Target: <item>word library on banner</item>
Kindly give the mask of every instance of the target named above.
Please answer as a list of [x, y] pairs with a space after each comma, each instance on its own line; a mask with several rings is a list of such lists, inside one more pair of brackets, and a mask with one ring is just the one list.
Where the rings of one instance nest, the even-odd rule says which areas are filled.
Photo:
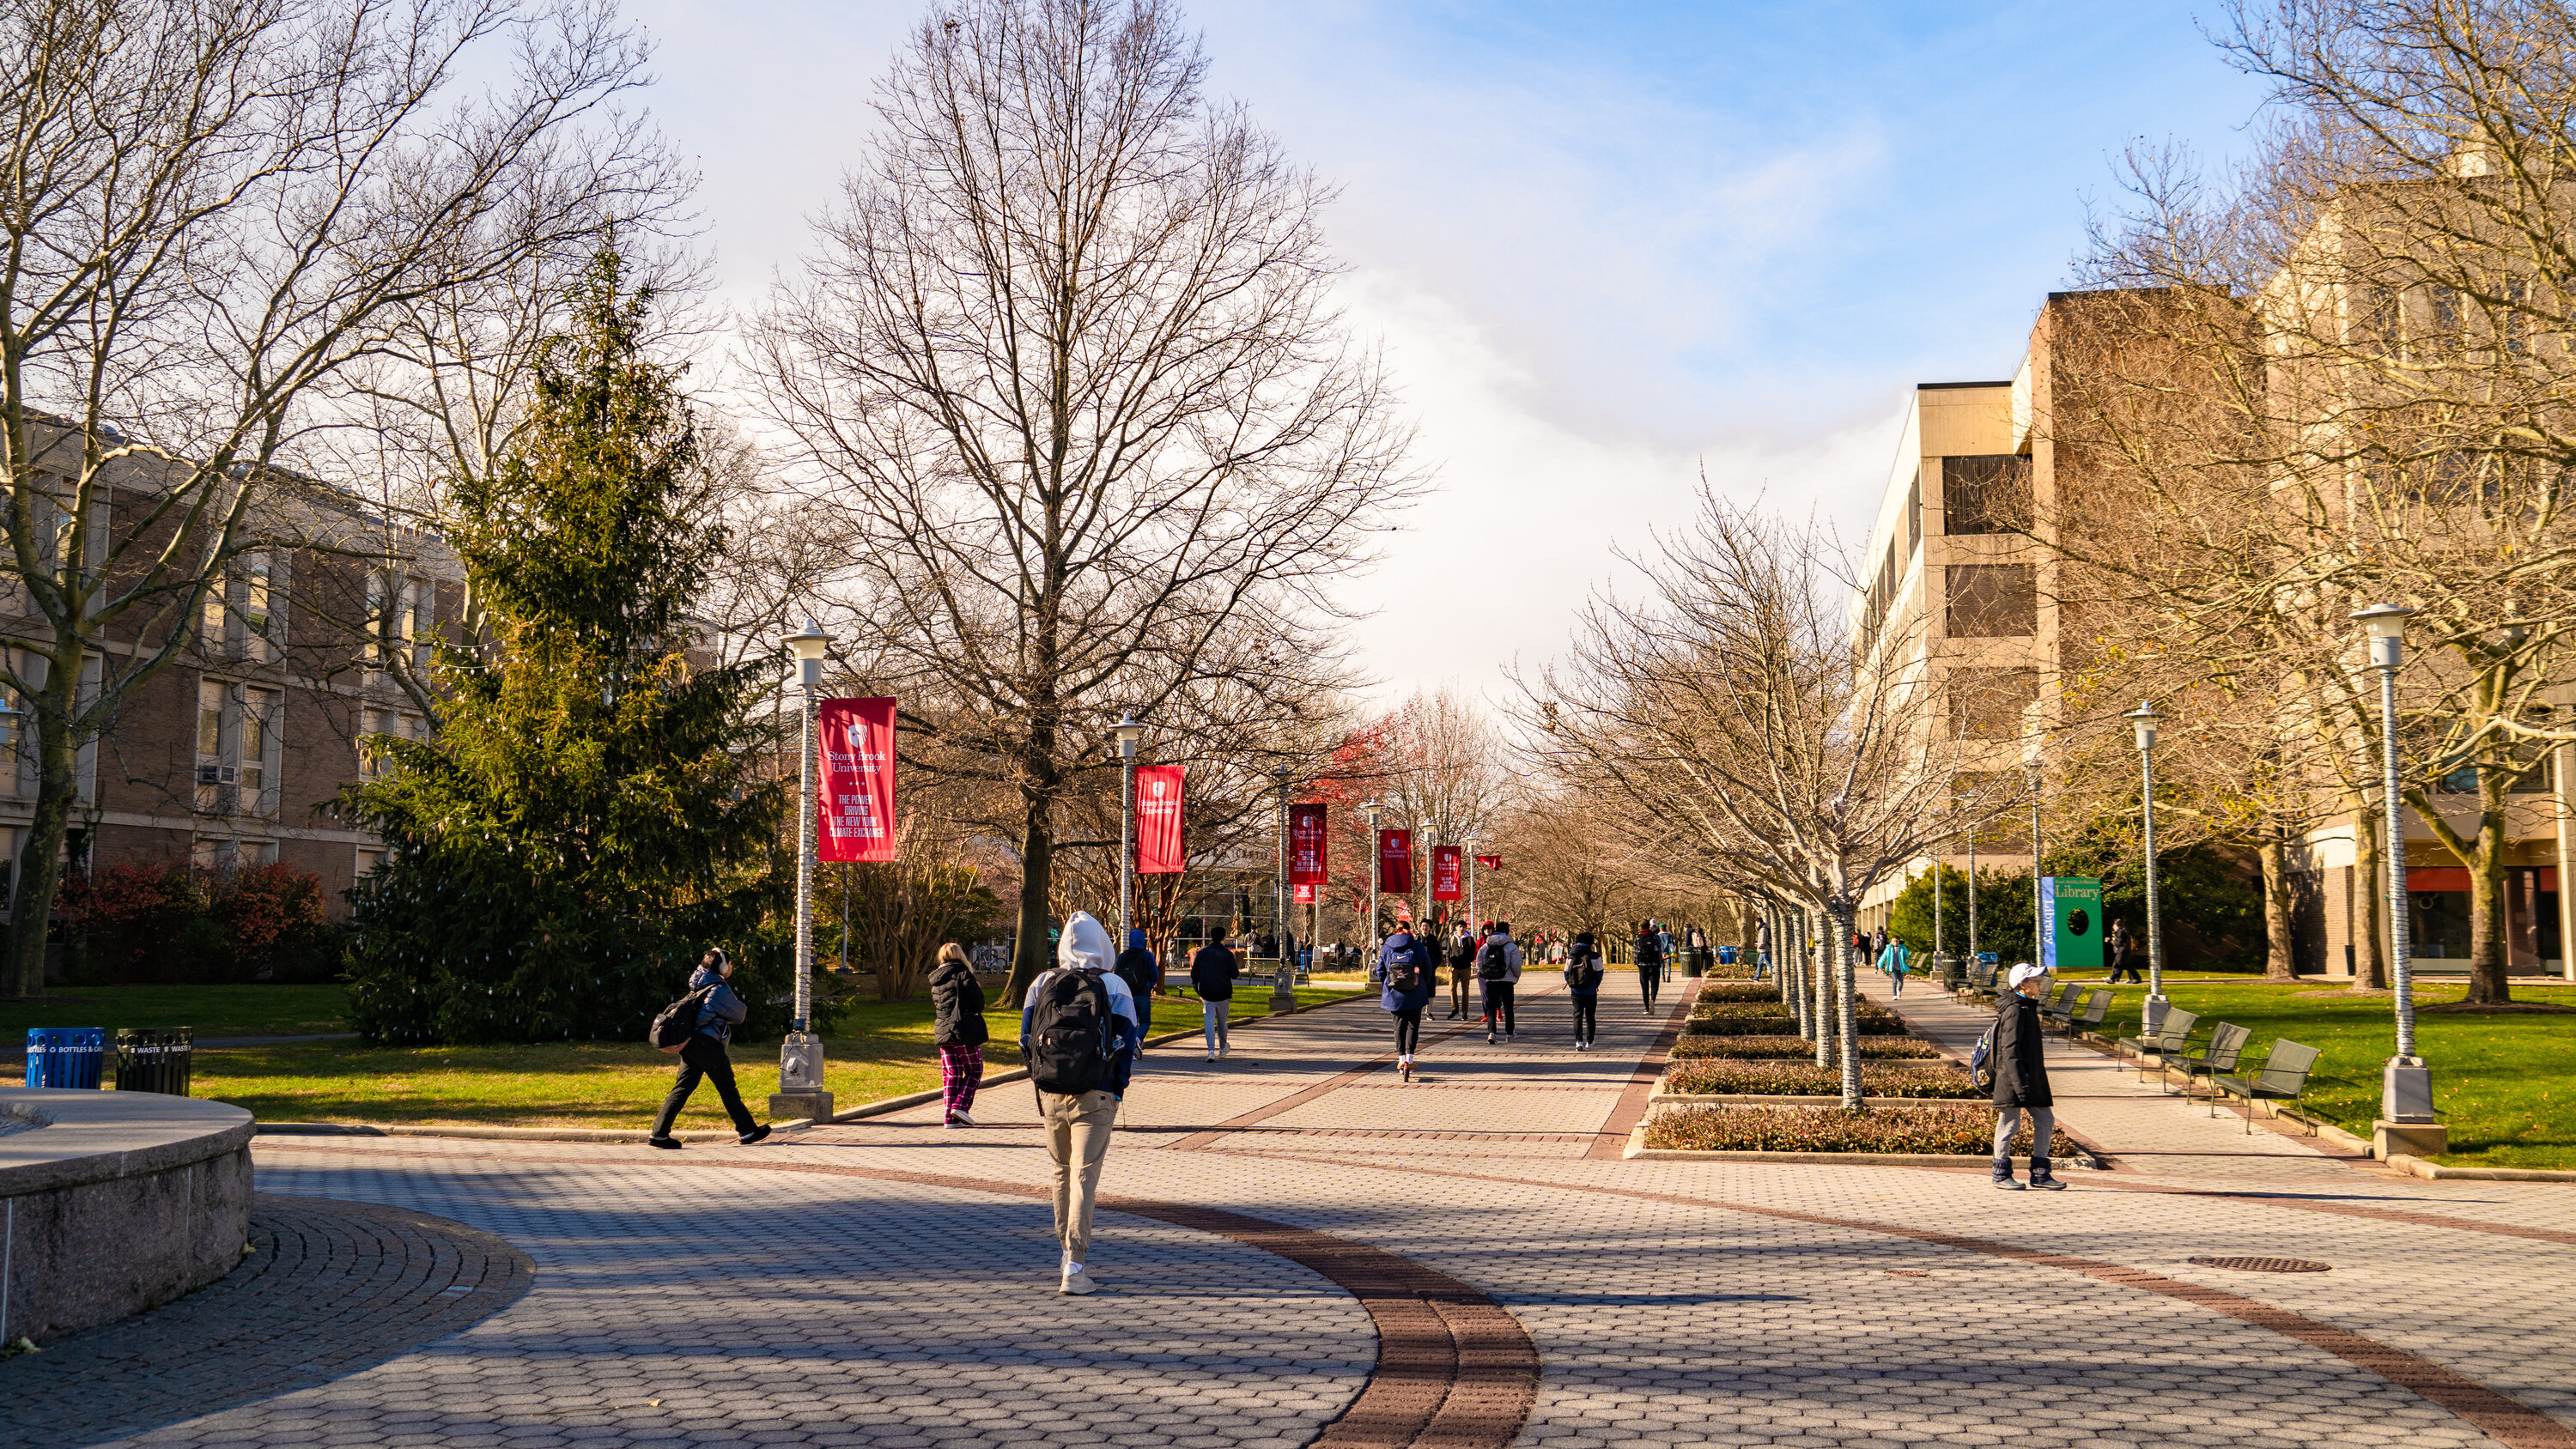
[[1382, 828], [1377, 833], [1378, 873], [1379, 892], [1400, 895], [1409, 894], [1413, 888], [1412, 832], [1408, 829]]
[[817, 860], [838, 863], [888, 862], [896, 859], [895, 698], [824, 699], [818, 707], [819, 774]]
[[1184, 765], [1142, 766], [1135, 770], [1136, 869], [1137, 874], [1180, 873], [1187, 869], [1184, 839]]

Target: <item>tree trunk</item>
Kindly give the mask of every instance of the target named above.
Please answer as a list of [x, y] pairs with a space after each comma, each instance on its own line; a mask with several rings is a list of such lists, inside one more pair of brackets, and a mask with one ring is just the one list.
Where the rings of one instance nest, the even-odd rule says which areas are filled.
[[1048, 904], [1052, 886], [1052, 819], [1048, 802], [1041, 800], [1029, 804], [1022, 846], [1022, 886], [1011, 972], [1004, 990], [1004, 1001], [1019, 1003], [1038, 976], [1054, 965], [1048, 939], [1051, 920]]
[[2264, 914], [2267, 942], [2266, 979], [2287, 982], [2295, 979], [2291, 932], [2292, 922], [2287, 879], [2287, 838], [2276, 822], [2266, 826], [2259, 849], [2264, 895]]
[[1816, 1066], [1821, 1069], [1831, 1067], [1835, 1036], [1829, 1025], [1834, 997], [1832, 982], [1833, 945], [1828, 932], [1820, 932], [1813, 968], [1814, 972], [1813, 993], [1816, 1028], [1813, 1034]]
[[2480, 816], [2473, 849], [2465, 854], [2471, 889], [2471, 972], [2466, 1000], [2475, 1003], [2505, 1003], [2511, 1000], [2508, 976], [2510, 957], [2505, 877], [2506, 816], [2510, 785], [2517, 772], [2482, 764], [2479, 769]]
[[[63, 874], [63, 847], [78, 791], [77, 748], [72, 725], [81, 670], [76, 662], [72, 668], [51, 668], [34, 701], [39, 788], [26, 841], [20, 855], [20, 875], [0, 978], [0, 994], [12, 999], [35, 999], [44, 996], [44, 970], [49, 920]], [[71, 641], [71, 658], [80, 659], [78, 638]]]
[[1848, 903], [1840, 904], [1833, 913], [1835, 928], [1833, 948], [1839, 997], [1835, 1028], [1841, 1059], [1841, 1091], [1844, 1110], [1857, 1111], [1862, 1107], [1860, 1060], [1857, 1053], [1856, 966], [1852, 949], [1853, 910]]
[[2354, 830], [2358, 918], [2353, 935], [2355, 986], [2369, 989], [2385, 989], [2388, 985], [2386, 892], [2382, 874], [2384, 865], [2380, 819], [2364, 791], [2354, 790], [2347, 793], [2347, 803]]

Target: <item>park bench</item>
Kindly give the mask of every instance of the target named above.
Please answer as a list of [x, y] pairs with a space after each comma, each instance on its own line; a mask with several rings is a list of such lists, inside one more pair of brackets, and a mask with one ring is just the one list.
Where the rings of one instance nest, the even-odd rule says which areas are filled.
[[[2251, 1035], [2250, 1029], [2221, 1021], [2214, 1028], [2205, 1050], [2197, 1055], [2184, 1055], [2180, 1059], [2186, 1070], [2184, 1096], [2189, 1097], [2194, 1082], [2204, 1074], [2214, 1080], [2223, 1074], [2235, 1071], [2240, 1056]], [[2213, 1085], [2210, 1101], [2210, 1115], [2214, 1117], [2218, 1093]]]
[[2064, 1033], [2071, 1037], [2086, 1029], [2097, 1028], [2103, 1024], [2113, 1000], [2113, 993], [2102, 988], [2089, 991], [2082, 1009], [2068, 1014], [2063, 1023]]
[[2063, 1028], [2072, 1022], [2074, 997], [2081, 988], [2079, 983], [2067, 982], [2049, 999], [2041, 1004], [2040, 1013], [2044, 1026], [2056, 1025]]
[[1995, 984], [2001, 969], [1997, 963], [1980, 963], [1972, 972], [1967, 990], [1971, 996], [1990, 997], [1995, 993]]
[[[2319, 1050], [2285, 1039], [2274, 1041], [2262, 1070], [2250, 1077], [2219, 1076], [2213, 1079], [2215, 1090], [2246, 1099], [2246, 1133], [2250, 1135], [2256, 1100], [2286, 1100], [2300, 1106], [2306, 1080], [2321, 1054]], [[2314, 1119], [2309, 1120], [2309, 1136], [2317, 1135]]]
[[2145, 1060], [2152, 1053], [2161, 1061], [2185, 1050], [2198, 1018], [2194, 1013], [2169, 1009], [2156, 1030], [2150, 1032], [2142, 1027], [2138, 1037], [2120, 1039], [2114, 1043], [2115, 1057], [2124, 1048], [2136, 1050], [2139, 1080], [2144, 1081]]

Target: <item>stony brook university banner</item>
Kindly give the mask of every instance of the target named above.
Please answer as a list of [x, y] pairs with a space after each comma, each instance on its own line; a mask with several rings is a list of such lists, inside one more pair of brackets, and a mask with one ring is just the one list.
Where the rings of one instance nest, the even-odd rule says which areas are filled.
[[895, 820], [896, 790], [895, 743], [896, 702], [895, 698], [825, 699], [818, 708], [818, 749], [821, 786], [818, 797], [817, 859], [826, 862], [890, 862], [896, 858]]
[[1408, 829], [1385, 828], [1378, 831], [1378, 888], [1380, 892], [1401, 895], [1409, 894], [1413, 888], [1412, 834]]
[[1136, 870], [1139, 874], [1178, 873], [1186, 870], [1183, 823], [1184, 765], [1138, 767], [1135, 772]]
[[1312, 887], [1326, 882], [1328, 859], [1327, 832], [1327, 806], [1322, 803], [1291, 804], [1289, 814], [1289, 867], [1291, 884], [1306, 889], [1300, 900], [1313, 899]]
[[1499, 871], [1503, 868], [1502, 857], [1498, 854], [1477, 854], [1474, 859], [1479, 868], [1490, 871]]
[[1432, 900], [1437, 901], [1459, 901], [1463, 899], [1462, 867], [1462, 852], [1458, 846], [1436, 846], [1432, 852]]
[[1318, 885], [1311, 883], [1297, 883], [1292, 886], [1292, 903], [1310, 905], [1316, 903], [1317, 897]]

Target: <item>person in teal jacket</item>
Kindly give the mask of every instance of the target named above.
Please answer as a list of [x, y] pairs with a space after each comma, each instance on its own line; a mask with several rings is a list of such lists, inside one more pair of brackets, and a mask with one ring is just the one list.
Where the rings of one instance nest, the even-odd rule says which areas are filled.
[[1902, 941], [1890, 936], [1878, 959], [1878, 967], [1889, 976], [1892, 986], [1891, 996], [1901, 997], [1910, 967], [1910, 954]]

